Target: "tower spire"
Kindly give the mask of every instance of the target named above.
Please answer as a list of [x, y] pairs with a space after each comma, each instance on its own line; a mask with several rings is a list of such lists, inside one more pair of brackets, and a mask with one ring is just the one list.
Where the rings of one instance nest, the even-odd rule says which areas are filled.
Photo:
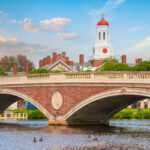
[[104, 17], [103, 7], [102, 10], [102, 17]]

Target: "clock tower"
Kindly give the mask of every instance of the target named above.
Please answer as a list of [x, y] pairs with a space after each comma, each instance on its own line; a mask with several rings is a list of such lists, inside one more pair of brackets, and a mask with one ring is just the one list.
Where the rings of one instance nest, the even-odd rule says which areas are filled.
[[110, 32], [109, 23], [104, 19], [104, 15], [102, 13], [102, 17], [101, 20], [97, 23], [96, 32], [96, 39], [95, 48], [93, 50], [93, 56], [91, 57], [90, 58], [91, 63], [92, 61], [93, 67], [97, 67], [101, 65], [102, 64], [102, 60], [113, 55], [112, 46], [111, 48], [110, 41]]

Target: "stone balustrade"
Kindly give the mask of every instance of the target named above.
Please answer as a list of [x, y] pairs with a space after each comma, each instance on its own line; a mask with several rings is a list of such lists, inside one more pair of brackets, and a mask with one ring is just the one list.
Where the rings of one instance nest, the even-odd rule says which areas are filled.
[[58, 73], [52, 74], [54, 73], [44, 74], [32, 74], [24, 75], [6, 76], [0, 76], [0, 84], [1, 86], [8, 85], [17, 85], [36, 84], [55, 83], [61, 83], [59, 84], [68, 83], [141, 83], [150, 84], [150, 72], [93, 72], [91, 73]]
[[0, 114], [0, 120], [7, 119], [28, 119], [28, 114], [26, 113], [14, 113], [10, 112], [12, 113], [5, 112], [2, 114]]

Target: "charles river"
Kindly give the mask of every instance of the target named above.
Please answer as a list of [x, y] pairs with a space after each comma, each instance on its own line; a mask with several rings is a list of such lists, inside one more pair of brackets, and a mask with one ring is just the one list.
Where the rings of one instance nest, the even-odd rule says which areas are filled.
[[[106, 127], [98, 126], [87, 126], [89, 127], [81, 126], [72, 127], [58, 126], [49, 126], [47, 120], [27, 120], [23, 121], [11, 120], [0, 120], [0, 150], [150, 150], [150, 120], [110, 120], [110, 126]], [[38, 140], [42, 138], [43, 142]], [[33, 140], [35, 136], [35, 142]]]

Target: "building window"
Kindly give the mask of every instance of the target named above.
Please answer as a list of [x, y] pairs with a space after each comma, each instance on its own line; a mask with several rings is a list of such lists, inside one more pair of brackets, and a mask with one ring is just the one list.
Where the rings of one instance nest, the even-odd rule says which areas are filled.
[[99, 31], [99, 41], [101, 38], [101, 33]]
[[103, 40], [105, 40], [105, 36], [106, 36], [104, 31], [103, 34]]

